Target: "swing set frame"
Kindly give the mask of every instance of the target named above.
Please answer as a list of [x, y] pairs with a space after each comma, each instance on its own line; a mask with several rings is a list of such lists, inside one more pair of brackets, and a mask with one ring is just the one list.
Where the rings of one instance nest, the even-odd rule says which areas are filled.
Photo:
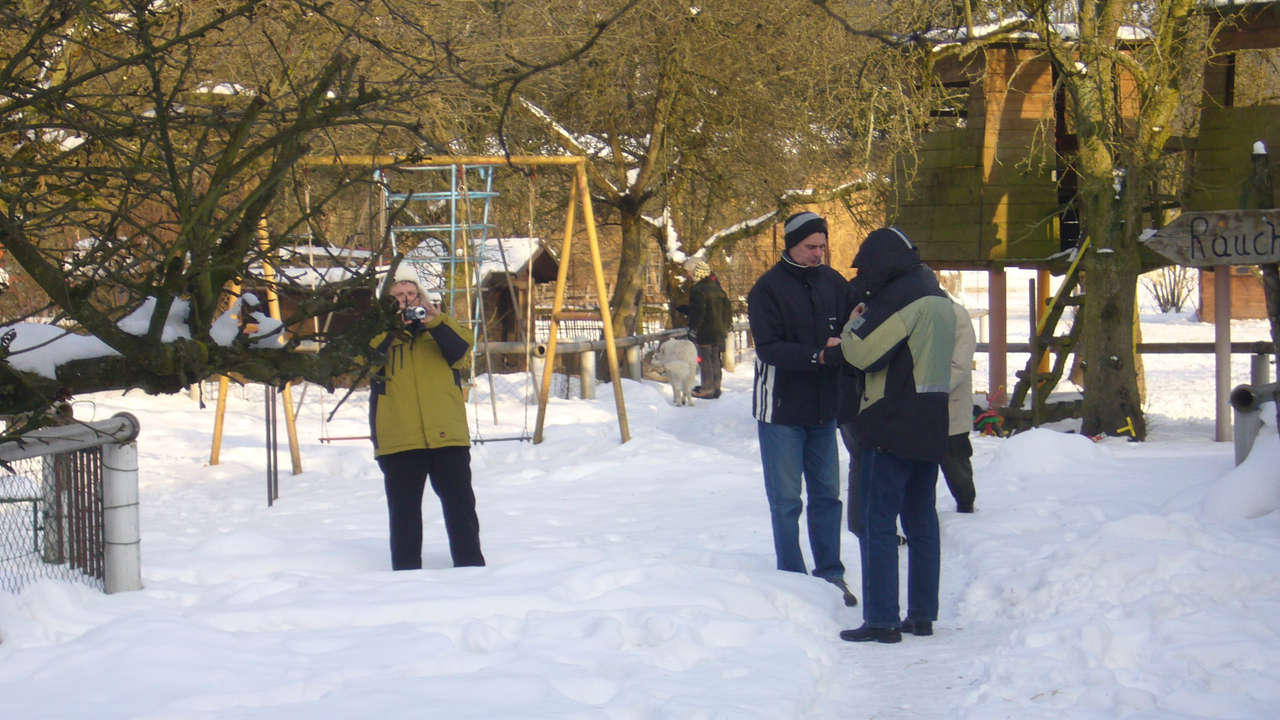
[[[542, 166], [564, 167], [572, 171], [551, 319], [542, 377], [539, 384], [537, 418], [532, 442], [538, 445], [544, 438], [545, 420], [554, 368], [560, 321], [567, 318], [563, 307], [575, 226], [575, 208], [580, 205], [589, 248], [599, 310], [591, 315], [602, 322], [605, 346], [619, 427], [621, 442], [626, 443], [630, 437], [618, 359], [599, 246], [598, 233], [591, 201], [586, 170], [587, 157], [579, 156], [418, 156], [414, 157], [387, 155], [337, 155], [333, 156], [309, 156], [298, 160], [301, 165], [315, 167], [345, 166], [393, 169], [399, 167], [456, 166], [464, 173], [465, 166], [487, 165], [536, 168]], [[572, 319], [582, 319], [582, 312], [572, 312]]]

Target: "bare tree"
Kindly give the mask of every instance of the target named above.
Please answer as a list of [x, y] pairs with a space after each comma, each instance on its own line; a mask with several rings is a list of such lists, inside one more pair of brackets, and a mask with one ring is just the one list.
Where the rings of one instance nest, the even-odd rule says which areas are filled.
[[[64, 395], [122, 387], [169, 393], [216, 373], [275, 384], [302, 378], [326, 385], [367, 361], [369, 337], [393, 324], [390, 308], [374, 307], [380, 322], [350, 323], [343, 332], [294, 335], [287, 343], [264, 343], [241, 327], [230, 340], [213, 331], [232, 286], [251, 282], [340, 191], [333, 188], [305, 205], [285, 202], [298, 159], [309, 153], [440, 153], [474, 131], [495, 90], [530, 77], [531, 69], [493, 46], [490, 34], [467, 29], [465, 14], [432, 13], [433, 6], [405, 1], [240, 0], [231, 4], [169, 0], [47, 3], [30, 1], [0, 5], [0, 217], [5, 260], [44, 295], [29, 293], [22, 313], [52, 314], [60, 327], [101, 340], [114, 355], [63, 363], [53, 378], [16, 369], [9, 345], [0, 351], [0, 414], [40, 410]], [[376, 275], [370, 263], [354, 263], [347, 278], [305, 290], [287, 322], [292, 327], [368, 297]], [[474, 74], [488, 95], [459, 80], [452, 67], [466, 57], [487, 58], [487, 71]], [[308, 340], [324, 341], [319, 353], [294, 352]], [[550, 65], [575, 52], [570, 38]], [[143, 329], [119, 322], [144, 312]], [[184, 331], [171, 338], [174, 315]]]
[[[691, 5], [673, 0], [642, 0], [586, 53], [520, 86], [501, 128], [508, 145], [526, 152], [571, 152], [589, 155], [592, 193], [606, 221], [618, 224], [621, 236], [620, 262], [610, 304], [616, 333], [633, 324], [648, 249], [669, 237], [655, 227], [674, 228], [673, 237], [689, 238], [689, 251], [738, 219], [772, 213], [797, 189], [844, 187], [848, 178], [867, 172], [854, 150], [869, 142], [879, 154], [890, 144], [884, 131], [901, 115], [891, 114], [869, 137], [857, 110], [869, 84], [861, 74], [863, 58], [883, 47], [848, 35], [821, 13], [781, 0], [719, 0]], [[558, 27], [590, 27], [598, 16], [580, 3], [545, 3]], [[731, 233], [718, 236], [726, 245], [746, 235]]]
[[1201, 93], [1201, 74], [1212, 31], [1196, 0], [1133, 2], [1129, 0], [1004, 0], [989, 2], [922, 0], [897, 6], [902, 42], [927, 46], [931, 59], [952, 56], [963, 58], [996, 43], [1015, 41], [1040, 50], [1053, 67], [1058, 89], [1064, 96], [1077, 148], [1071, 155], [1056, 159], [1072, 169], [1079, 179], [1076, 203], [1090, 248], [1082, 260], [1089, 298], [1083, 310], [1085, 378], [1082, 431], [1088, 434], [1114, 434], [1131, 423], [1136, 438], [1146, 437], [1134, 344], [1137, 279], [1142, 269], [1139, 239], [1142, 228], [1163, 225], [1162, 211], [1182, 183], [1181, 160], [1167, 153], [1170, 139], [1185, 131]]

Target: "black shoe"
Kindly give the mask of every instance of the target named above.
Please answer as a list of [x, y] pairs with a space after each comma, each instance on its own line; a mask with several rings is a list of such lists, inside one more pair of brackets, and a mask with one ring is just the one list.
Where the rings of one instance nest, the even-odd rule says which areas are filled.
[[710, 391], [704, 391], [700, 385], [691, 390], [691, 396], [702, 399], [715, 399], [721, 396], [720, 390]]
[[898, 627], [901, 633], [919, 636], [929, 636], [933, 634], [932, 625], [932, 621], [914, 620], [909, 618], [903, 620]]
[[901, 632], [896, 628], [875, 628], [865, 624], [858, 628], [841, 631], [839, 636], [843, 640], [853, 642], [861, 642], [876, 641], [882, 643], [899, 643], [902, 638]]
[[956, 507], [956, 513], [974, 513], [974, 506], [972, 503], [966, 504], [960, 504], [958, 503]]
[[851, 592], [846, 583], [842, 578], [822, 578], [842, 590], [844, 603], [846, 607], [855, 607], [858, 603], [858, 598]]

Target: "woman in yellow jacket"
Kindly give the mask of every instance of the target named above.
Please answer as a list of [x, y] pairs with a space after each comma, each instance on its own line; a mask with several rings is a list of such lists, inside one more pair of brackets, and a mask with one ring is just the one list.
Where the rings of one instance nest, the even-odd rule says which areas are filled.
[[405, 330], [374, 338], [374, 343], [386, 353], [386, 362], [371, 382], [370, 419], [376, 458], [384, 477], [389, 517], [391, 555], [393, 570], [422, 568], [422, 500], [427, 477], [440, 501], [454, 566], [484, 566], [470, 470], [470, 443], [460, 377], [469, 362], [473, 335], [440, 310], [437, 304], [424, 303], [425, 295], [415, 281], [397, 281], [389, 291], [401, 307]]

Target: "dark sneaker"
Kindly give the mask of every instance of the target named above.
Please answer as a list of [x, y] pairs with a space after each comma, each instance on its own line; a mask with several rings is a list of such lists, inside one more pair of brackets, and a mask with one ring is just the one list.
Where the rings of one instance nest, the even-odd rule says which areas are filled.
[[858, 628], [841, 631], [839, 636], [843, 640], [853, 642], [865, 642], [874, 641], [882, 643], [899, 643], [902, 638], [901, 632], [896, 628], [875, 628], [865, 624]]
[[855, 607], [858, 603], [858, 599], [850, 590], [845, 581], [841, 578], [822, 578], [826, 581], [834, 585], [842, 591], [844, 603], [847, 607]]
[[715, 399], [720, 397], [721, 393], [719, 390], [711, 391], [705, 391], [699, 386], [692, 389], [691, 394], [694, 397], [702, 399]]
[[919, 636], [929, 636], [933, 634], [932, 625], [932, 621], [914, 620], [909, 618], [903, 620], [898, 627], [901, 633]]
[[956, 513], [964, 513], [966, 514], [974, 512], [974, 506], [971, 502], [970, 504], [957, 504], [956, 509]]

